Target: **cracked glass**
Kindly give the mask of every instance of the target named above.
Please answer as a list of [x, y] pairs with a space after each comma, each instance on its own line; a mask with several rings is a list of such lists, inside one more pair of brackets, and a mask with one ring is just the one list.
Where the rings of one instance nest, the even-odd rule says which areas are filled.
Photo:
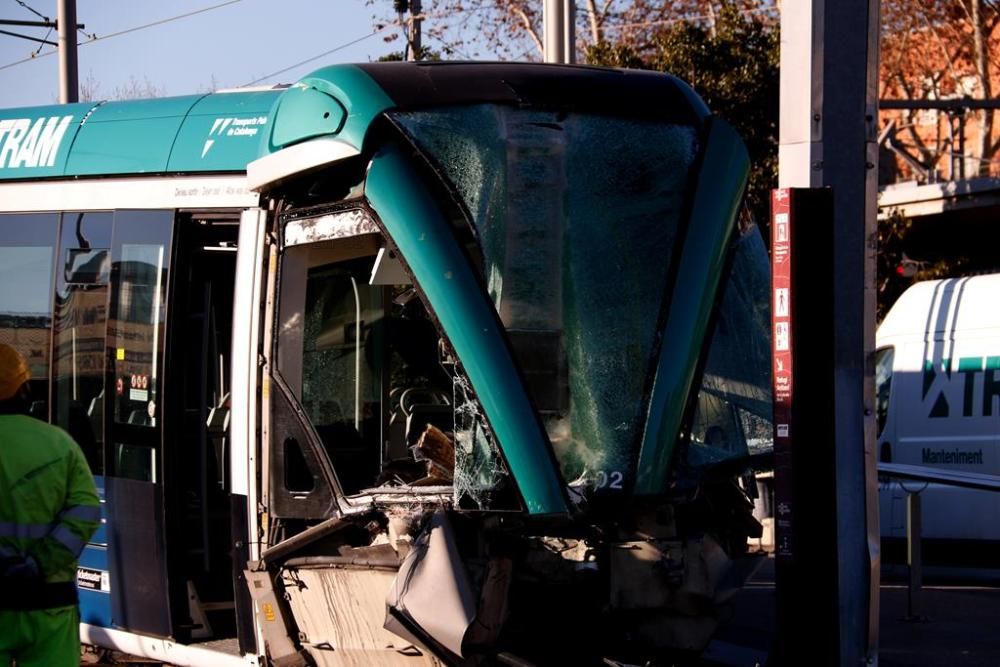
[[392, 114], [394, 119], [452, 186], [468, 212], [480, 244], [483, 282], [506, 329], [513, 353], [567, 481], [614, 493], [629, 488], [645, 413], [645, 392], [657, 339], [657, 326], [675, 239], [698, 146], [696, 128], [650, 121], [484, 105]]
[[762, 237], [754, 226], [738, 238], [732, 269], [724, 284], [718, 317], [712, 335], [701, 385], [697, 397], [687, 453], [687, 464], [695, 468], [768, 451], [773, 447], [772, 417], [770, 311], [770, 273], [768, 256]]

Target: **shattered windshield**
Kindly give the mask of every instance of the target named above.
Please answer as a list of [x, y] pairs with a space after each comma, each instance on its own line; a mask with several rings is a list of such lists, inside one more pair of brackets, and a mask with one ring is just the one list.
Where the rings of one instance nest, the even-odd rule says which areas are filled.
[[624, 490], [630, 485], [645, 412], [645, 397], [667, 276], [691, 168], [697, 154], [697, 133], [694, 127], [612, 117], [478, 105], [393, 114], [393, 118], [456, 190], [478, 235], [483, 281], [502, 321], [529, 392], [545, 426], [566, 480], [610, 491]]
[[701, 386], [697, 396], [687, 452], [687, 464], [695, 468], [749, 455], [764, 453], [773, 447], [772, 417], [769, 259], [763, 240], [755, 227], [739, 237], [731, 271], [724, 285], [718, 317], [712, 335]]

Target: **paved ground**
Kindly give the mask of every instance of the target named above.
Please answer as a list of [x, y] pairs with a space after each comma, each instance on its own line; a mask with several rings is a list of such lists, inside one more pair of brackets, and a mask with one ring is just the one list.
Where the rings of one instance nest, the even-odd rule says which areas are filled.
[[923, 622], [913, 622], [903, 619], [907, 614], [907, 589], [902, 585], [883, 585], [881, 593], [880, 667], [894, 667], [907, 665], [934, 666], [972, 666], [995, 667], [1000, 665], [1000, 588], [962, 585], [939, 585], [924, 587]]
[[[904, 580], [890, 580], [882, 583], [880, 600], [880, 667], [1000, 667], [1000, 585], [976, 585], [965, 582], [930, 581], [923, 589], [922, 621], [908, 621], [907, 590]], [[773, 561], [769, 561], [735, 601], [732, 618], [720, 629], [717, 641], [711, 645], [705, 659], [705, 665], [765, 665], [774, 631]]]
[[[930, 581], [924, 588], [922, 612], [923, 620], [915, 622], [907, 620], [907, 590], [902, 580], [889, 580], [881, 587], [879, 667], [1000, 667], [1000, 585], [974, 585], [967, 582]], [[717, 640], [710, 646], [702, 664], [706, 666], [756, 667], [766, 665], [774, 633], [774, 609], [773, 561], [768, 561], [734, 601], [730, 618], [721, 626]]]

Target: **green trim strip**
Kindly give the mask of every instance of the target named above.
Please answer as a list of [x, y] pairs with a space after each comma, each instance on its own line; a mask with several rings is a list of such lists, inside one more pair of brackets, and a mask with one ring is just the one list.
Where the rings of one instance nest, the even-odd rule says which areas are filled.
[[488, 417], [530, 514], [567, 514], [568, 508], [561, 480], [546, 438], [530, 403], [503, 338], [494, 308], [482, 290], [447, 221], [433, 198], [420, 183], [419, 177], [397, 146], [377, 153], [371, 164], [366, 185], [366, 195], [424, 291], [457, 354]]
[[694, 379], [695, 372], [708, 332], [708, 325], [719, 290], [728, 245], [747, 180], [750, 163], [746, 148], [736, 131], [726, 122], [714, 117], [707, 122], [706, 145], [676, 276], [650, 401], [650, 406], [638, 462], [635, 493], [640, 496], [667, 492], [669, 467]]

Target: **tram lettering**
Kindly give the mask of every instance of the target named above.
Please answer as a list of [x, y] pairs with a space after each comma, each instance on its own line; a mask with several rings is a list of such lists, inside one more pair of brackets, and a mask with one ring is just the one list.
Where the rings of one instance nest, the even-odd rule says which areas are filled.
[[967, 451], [956, 448], [952, 450], [923, 448], [922, 451], [922, 464], [948, 464], [971, 465], [983, 465], [983, 450], [971, 451]]
[[[961, 417], [989, 417], [993, 415], [1000, 398], [1000, 357], [964, 357], [957, 360], [957, 365], [951, 358], [935, 362], [926, 359], [924, 364], [922, 398], [928, 410], [928, 418], [945, 418], [958, 415], [958, 406], [961, 406]], [[976, 396], [982, 397], [977, 401]]]
[[0, 120], [0, 139], [3, 143], [0, 147], [0, 168], [37, 167], [53, 167], [59, 149], [73, 116], [38, 118], [33, 123], [31, 119], [12, 119]]

